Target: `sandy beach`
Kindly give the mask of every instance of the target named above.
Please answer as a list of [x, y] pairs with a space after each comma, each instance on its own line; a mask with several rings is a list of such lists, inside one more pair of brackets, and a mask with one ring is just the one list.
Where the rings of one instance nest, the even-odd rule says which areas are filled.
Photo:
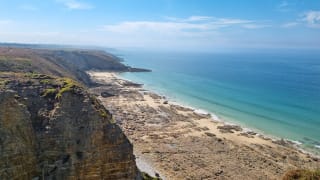
[[280, 179], [286, 171], [294, 169], [304, 168], [313, 169], [320, 168], [320, 159], [297, 149], [293, 143], [283, 140], [275, 140], [251, 131], [244, 131], [242, 127], [235, 125], [231, 125], [220, 121], [216, 121], [208, 114], [203, 114], [195, 112], [195, 110], [172, 103], [164, 97], [143, 89], [142, 85], [121, 79], [115, 73], [97, 72], [87, 72], [93, 79], [101, 85], [89, 90], [93, 93], [96, 94], [106, 108], [114, 115], [114, 119], [128, 137], [133, 145], [139, 168], [154, 176], [158, 175], [165, 179]]

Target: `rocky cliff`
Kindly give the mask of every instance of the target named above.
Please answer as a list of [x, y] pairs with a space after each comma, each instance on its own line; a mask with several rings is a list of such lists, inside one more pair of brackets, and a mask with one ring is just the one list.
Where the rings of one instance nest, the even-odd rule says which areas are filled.
[[85, 89], [77, 82], [71, 79], [31, 73], [24, 73], [2, 72], [0, 75], [0, 179], [139, 179], [139, 173], [135, 164], [132, 146], [119, 127], [113, 123], [112, 115], [105, 109], [95, 97], [87, 93]]

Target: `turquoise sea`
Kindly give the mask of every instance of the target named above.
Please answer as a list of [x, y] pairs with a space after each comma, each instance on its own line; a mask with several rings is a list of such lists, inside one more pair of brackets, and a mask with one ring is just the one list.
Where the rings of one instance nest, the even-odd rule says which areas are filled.
[[226, 53], [158, 52], [131, 51], [127, 50], [115, 53], [124, 59], [124, 63], [131, 66], [152, 69], [151, 73], [123, 73], [121, 76], [132, 81], [145, 84], [144, 88], [157, 92], [179, 103], [209, 112], [219, 117], [220, 120], [237, 124], [270, 136], [291, 140], [312, 151], [320, 152], [320, 53], [311, 51], [307, 52], [297, 51], [270, 52]]

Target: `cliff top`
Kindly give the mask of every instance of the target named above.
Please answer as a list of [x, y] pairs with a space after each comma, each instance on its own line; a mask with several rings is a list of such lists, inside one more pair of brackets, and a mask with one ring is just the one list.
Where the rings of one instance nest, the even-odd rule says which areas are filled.
[[43, 89], [41, 93], [43, 97], [53, 97], [57, 99], [61, 98], [63, 93], [68, 92], [80, 93], [85, 90], [84, 89], [83, 85], [82, 85], [78, 82], [72, 79], [64, 77], [57, 77], [43, 74], [31, 73], [26, 73], [4, 72], [0, 72], [0, 90], [4, 90], [9, 89], [7, 90], [21, 88], [21, 86], [26, 87], [31, 87], [31, 86], [39, 88]]
[[106, 71], [123, 72], [132, 72], [149, 71], [144, 69], [134, 68], [122, 64], [120, 59], [108, 53], [101, 51], [92, 50], [60, 49], [38, 49], [20, 48], [4, 47], [0, 47], [0, 72], [9, 72], [32, 73], [37, 73], [57, 76], [60, 77], [69, 77], [82, 83], [89, 86], [94, 84], [90, 79], [90, 78], [85, 71], [90, 70]]

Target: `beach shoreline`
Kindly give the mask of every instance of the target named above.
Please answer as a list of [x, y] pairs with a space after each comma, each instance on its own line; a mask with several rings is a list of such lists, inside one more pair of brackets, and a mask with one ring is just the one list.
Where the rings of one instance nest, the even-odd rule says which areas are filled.
[[[284, 138], [279, 137], [275, 136], [254, 128], [245, 126], [242, 124], [234, 122], [231, 122], [225, 119], [220, 117], [213, 112], [210, 112], [206, 110], [200, 108], [196, 108], [186, 104], [178, 100], [169, 97], [165, 94], [159, 92], [155, 90], [151, 90], [147, 89], [144, 88], [144, 84], [139, 84], [143, 87], [143, 91], [147, 91], [158, 95], [165, 99], [170, 104], [171, 104], [183, 107], [189, 109], [193, 110], [195, 113], [203, 115], [210, 115], [213, 122], [220, 122], [224, 125], [230, 125], [239, 126], [242, 128], [242, 132], [247, 133], [255, 133], [259, 136], [265, 139], [270, 139], [273, 141], [283, 141], [289, 144], [294, 148], [307, 154], [320, 158], [320, 156], [310, 149], [304, 149], [304, 148], [300, 146], [300, 145], [304, 144], [302, 142]], [[121, 73], [115, 72], [110, 74], [110, 76], [114, 78], [120, 79], [133, 83], [137, 84], [136, 83], [129, 79], [125, 78], [121, 76]], [[320, 150], [320, 146], [315, 145], [316, 148], [317, 146]], [[98, 73], [100, 72], [96, 72], [94, 73]]]
[[[205, 115], [210, 114], [212, 118], [213, 121], [222, 122], [223, 124], [239, 126], [243, 129], [244, 132], [249, 132], [249, 133], [253, 132], [262, 137], [270, 139], [273, 141], [284, 141], [292, 146], [298, 150], [316, 157], [320, 158], [320, 145], [316, 144], [313, 144], [312, 147], [309, 146], [303, 142], [296, 140], [292, 140], [294, 139], [280, 137], [266, 132], [256, 128], [250, 127], [247, 125], [242, 124], [242, 123], [236, 120], [230, 120], [230, 119], [218, 116], [216, 113], [208, 110], [196, 107], [194, 107], [183, 101], [182, 100], [171, 97], [166, 94], [151, 88], [147, 88], [144, 90], [149, 91], [155, 93], [164, 98], [171, 104], [172, 104], [192, 109], [196, 113]], [[114, 74], [117, 78], [125, 80], [134, 83], [136, 83], [131, 80], [120, 75], [123, 73], [114, 73]], [[145, 88], [145, 84], [141, 84], [144, 88]]]
[[[100, 96], [102, 92], [107, 92], [113, 96], [107, 97], [98, 96], [103, 103], [115, 116], [117, 123], [121, 126], [125, 133], [133, 144], [136, 156], [146, 160], [153, 166], [151, 169], [156, 169], [162, 178], [178, 179], [184, 176], [180, 171], [184, 171], [188, 172], [188, 169], [194, 169], [187, 166], [183, 167], [174, 163], [173, 168], [169, 170], [165, 168], [173, 164], [160, 159], [167, 153], [155, 152], [156, 156], [152, 153], [156, 148], [155, 143], [159, 146], [165, 146], [166, 151], [183, 150], [188, 146], [192, 146], [192, 154], [199, 155], [208, 154], [207, 150], [203, 150], [193, 146], [193, 144], [188, 140], [194, 138], [205, 146], [206, 141], [214, 140], [214, 144], [228, 152], [219, 156], [218, 159], [227, 156], [229, 152], [237, 159], [237, 155], [231, 147], [238, 147], [245, 154], [251, 151], [259, 158], [269, 157], [265, 151], [272, 151], [270, 156], [276, 159], [274, 163], [269, 163], [272, 168], [278, 167], [279, 169], [273, 172], [262, 173], [266, 177], [279, 177], [286, 169], [305, 167], [320, 167], [318, 159], [310, 153], [304, 152], [296, 145], [292, 142], [287, 140], [271, 138], [246, 128], [226, 122], [213, 116], [192, 108], [176, 102], [172, 102], [166, 98], [155, 93], [143, 89], [142, 85], [121, 78], [116, 73], [96, 72], [87, 72], [94, 80], [103, 85], [99, 87], [91, 89], [92, 92]], [[217, 170], [218, 172], [202, 174], [206, 176], [215, 177], [225, 175], [225, 177], [236, 177], [237, 175], [232, 173], [230, 174]], [[294, 162], [287, 162], [287, 165], [279, 165], [278, 158], [286, 160], [293, 152], [296, 159]], [[170, 160], [174, 159], [178, 162], [183, 162], [188, 158], [182, 157], [177, 158], [173, 155], [164, 158]], [[198, 177], [202, 173], [198, 172], [192, 172], [187, 177]], [[203, 165], [214, 169], [220, 169], [208, 162]], [[222, 166], [232, 169], [234, 165], [229, 165], [231, 161], [226, 163]], [[217, 159], [217, 155], [211, 154], [209, 159]], [[140, 118], [145, 120], [137, 123], [135, 118]], [[262, 162], [257, 161], [255, 157], [252, 157], [257, 165]], [[242, 168], [247, 169], [246, 165], [240, 164]], [[255, 173], [250, 173], [250, 176], [256, 177]], [[182, 143], [176, 142], [177, 139], [181, 139]], [[203, 157], [198, 160], [202, 161], [206, 158]], [[138, 126], [144, 124], [144, 128]], [[151, 146], [149, 149], [143, 146]], [[180, 148], [176, 148], [178, 143]], [[161, 157], [157, 156], [162, 153]], [[151, 173], [149, 168], [148, 173]], [[155, 118], [150, 120], [149, 118]]]

